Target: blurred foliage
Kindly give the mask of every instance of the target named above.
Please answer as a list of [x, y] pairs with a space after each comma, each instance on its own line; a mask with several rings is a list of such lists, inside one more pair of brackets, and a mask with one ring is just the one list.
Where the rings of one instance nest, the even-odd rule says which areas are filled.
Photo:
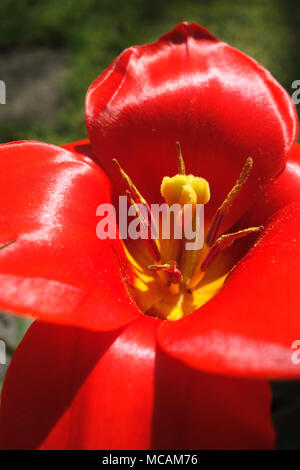
[[[32, 322], [31, 319], [24, 318], [0, 312], [0, 340], [4, 341], [5, 345], [6, 357], [6, 365], [0, 364], [0, 390], [2, 385], [4, 377], [7, 367], [16, 348], [16, 347], [21, 341]], [[7, 337], [7, 331], [10, 330], [9, 339]]]
[[84, 118], [84, 100], [86, 91], [89, 85], [111, 61], [119, 53], [126, 47], [155, 40], [158, 36], [175, 26], [181, 20], [195, 21], [203, 25], [220, 38], [254, 57], [270, 70], [273, 74], [287, 89], [291, 93], [291, 82], [300, 77], [300, 72], [297, 57], [300, 29], [300, 4], [293, 0], [253, 0], [249, 3], [242, 0], [154, 0], [150, 2], [139, 0], [49, 0], [0, 0], [0, 15], [2, 19], [0, 27], [0, 51], [41, 48], [63, 49], [69, 53], [69, 61], [65, 80], [63, 84], [65, 100], [63, 110], [57, 113], [55, 124], [45, 125], [41, 122], [7, 122], [5, 126], [0, 125], [0, 140], [4, 141], [28, 138], [44, 140], [58, 144], [86, 137]]

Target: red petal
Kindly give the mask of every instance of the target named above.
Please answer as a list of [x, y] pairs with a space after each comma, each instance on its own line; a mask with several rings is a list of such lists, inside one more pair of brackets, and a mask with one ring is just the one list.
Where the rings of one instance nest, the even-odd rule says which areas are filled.
[[16, 242], [0, 252], [0, 309], [23, 314], [29, 314], [60, 323], [64, 323], [97, 329], [107, 329], [116, 328], [135, 318], [137, 311], [126, 291], [120, 269], [120, 260], [123, 264], [123, 251], [119, 240], [99, 240], [96, 235], [96, 227], [99, 220], [96, 216], [96, 208], [101, 203], [110, 201], [110, 184], [108, 179], [99, 167], [84, 156], [76, 155], [55, 146], [34, 142], [14, 143], [0, 146], [0, 181], [1, 189], [0, 226], [0, 241], [4, 243], [16, 239]]
[[297, 120], [294, 106], [291, 99], [268, 72], [253, 60], [214, 37], [203, 28], [195, 24], [182, 23], [155, 43], [126, 49], [91, 86], [87, 94], [86, 107], [88, 132], [94, 152], [107, 172], [114, 181], [116, 190], [120, 184], [120, 177], [112, 167], [111, 158], [116, 157], [150, 202], [157, 202], [162, 176], [176, 174], [176, 141], [180, 141], [188, 172], [205, 177], [211, 185], [213, 198], [207, 206], [206, 217], [210, 217], [214, 212], [236, 180], [247, 157], [251, 156], [254, 160], [254, 167], [247, 183], [227, 220], [228, 227], [248, 208], [272, 177], [277, 176], [284, 166], [287, 153], [295, 140], [297, 129]]
[[270, 216], [283, 207], [295, 201], [300, 201], [300, 147], [297, 143], [290, 152], [286, 166], [283, 172], [265, 192], [249, 212], [245, 216], [240, 225], [244, 227], [265, 224]]
[[184, 319], [173, 324], [164, 323], [159, 336], [162, 347], [175, 357], [199, 369], [226, 374], [232, 374], [245, 376], [300, 377], [300, 365], [292, 362], [295, 351], [292, 347], [293, 342], [300, 339], [299, 291], [300, 275], [299, 259], [300, 255], [300, 204], [296, 203], [286, 207], [275, 214], [264, 231], [259, 241], [235, 268], [228, 278], [219, 294], [199, 310]]
[[207, 449], [271, 448], [274, 444], [274, 434], [270, 417], [270, 405], [271, 395], [267, 382], [233, 379], [202, 374], [169, 358], [160, 350], [156, 351], [156, 332], [160, 321], [145, 317], [134, 322], [121, 332], [95, 333], [69, 327], [51, 326], [38, 322], [33, 325], [14, 356], [4, 385], [0, 415], [0, 448], [30, 449], [34, 448], [53, 449]]
[[86, 161], [90, 164], [91, 164], [90, 159], [94, 160], [95, 159], [90, 142], [87, 138], [83, 140], [75, 141], [76, 142], [71, 142], [62, 146], [62, 148], [63, 148], [81, 156], [82, 157], [87, 157]]

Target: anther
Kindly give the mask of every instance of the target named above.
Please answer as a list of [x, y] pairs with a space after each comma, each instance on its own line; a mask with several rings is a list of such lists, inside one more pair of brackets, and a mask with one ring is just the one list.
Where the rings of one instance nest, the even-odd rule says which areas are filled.
[[148, 265], [148, 269], [158, 271], [165, 271], [167, 274], [169, 283], [172, 284], [181, 284], [182, 280], [183, 280], [181, 272], [178, 267], [178, 265], [176, 261], [171, 260], [167, 263], [160, 265], [159, 264], [153, 265]]
[[140, 211], [138, 206], [131, 196], [130, 191], [127, 190], [126, 193], [130, 204], [134, 206], [136, 213], [139, 218], [140, 223], [144, 241], [145, 241], [147, 248], [154, 261], [159, 262], [161, 261], [161, 257], [159, 249], [157, 245], [157, 241], [155, 239], [151, 238], [151, 226], [149, 222]]
[[240, 192], [243, 186], [247, 180], [253, 165], [253, 159], [250, 157], [248, 157], [245, 163], [241, 173], [235, 185], [230, 191], [222, 204], [218, 209], [208, 231], [206, 242], [208, 246], [212, 246], [216, 240], [222, 223], [224, 218], [229, 211], [232, 205], [234, 200]]
[[150, 207], [145, 199], [137, 188], [134, 184], [131, 179], [127, 174], [122, 168], [119, 163], [117, 159], [113, 158], [113, 162], [119, 170], [123, 179], [125, 182], [131, 194], [132, 198], [137, 204], [141, 204], [145, 205], [146, 209], [147, 209], [148, 215], [151, 221], [153, 231], [157, 234], [158, 234], [158, 230], [156, 222], [151, 212]]
[[9, 242], [1, 246], [0, 245], [0, 250], [4, 249], [8, 247], [16, 242], [16, 240], [13, 240]]
[[113, 162], [119, 170], [121, 174], [121, 175], [128, 187], [130, 191], [135, 202], [138, 203], [147, 204], [146, 201], [141, 194], [130, 178], [120, 165], [117, 159], [113, 158]]
[[206, 256], [201, 265], [201, 271], [204, 273], [214, 260], [219, 253], [233, 244], [235, 240], [246, 236], [255, 232], [261, 231], [263, 229], [263, 225], [258, 227], [252, 227], [232, 233], [221, 235], [216, 241]]

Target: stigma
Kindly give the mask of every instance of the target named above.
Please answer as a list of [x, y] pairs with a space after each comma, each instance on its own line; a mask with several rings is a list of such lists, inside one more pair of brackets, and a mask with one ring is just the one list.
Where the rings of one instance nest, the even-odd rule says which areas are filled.
[[178, 159], [178, 174], [172, 177], [164, 177], [161, 184], [161, 195], [169, 206], [178, 203], [183, 206], [190, 203], [193, 207], [197, 204], [206, 204], [210, 198], [210, 192], [209, 183], [203, 178], [190, 174], [186, 176], [185, 170], [185, 166], [181, 152], [180, 145], [181, 144], [177, 143]]
[[[186, 168], [179, 143], [176, 143], [178, 171], [176, 175], [163, 177], [160, 189], [161, 195], [166, 205], [170, 208], [175, 205], [181, 209], [175, 213], [170, 212], [171, 221], [168, 239], [163, 236], [164, 227], [154, 219], [150, 206], [119, 163], [114, 160], [127, 187], [127, 193], [129, 201], [135, 208], [144, 232], [149, 235], [140, 240], [124, 243], [125, 252], [132, 266], [134, 275], [133, 280], [128, 286], [131, 294], [143, 313], [171, 321], [178, 320], [197, 309], [219, 292], [229, 271], [224, 270], [223, 261], [218, 265], [217, 261], [221, 254], [238, 239], [259, 231], [264, 227], [251, 227], [231, 233], [221, 234], [222, 224], [231, 207], [234, 200], [238, 196], [250, 173], [253, 163], [252, 158], [248, 157], [235, 184], [217, 211], [210, 224], [205, 231], [203, 225], [199, 224], [199, 214], [197, 207], [206, 205], [210, 199], [210, 187], [207, 180], [198, 175], [186, 174]], [[204, 241], [200, 247], [196, 244], [195, 250], [188, 247], [185, 231], [181, 238], [176, 236], [177, 228], [182, 228], [186, 223], [190, 224], [196, 239], [201, 228], [204, 232]], [[151, 228], [158, 227], [156, 238], [151, 237]], [[143, 204], [147, 210], [142, 214], [139, 209], [139, 204]]]

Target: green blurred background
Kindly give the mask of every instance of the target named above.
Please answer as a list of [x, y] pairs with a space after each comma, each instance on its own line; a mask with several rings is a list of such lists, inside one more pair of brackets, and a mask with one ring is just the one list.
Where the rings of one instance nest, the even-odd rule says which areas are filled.
[[58, 144], [85, 137], [84, 108], [85, 93], [89, 85], [124, 47], [155, 40], [158, 36], [175, 26], [180, 20], [195, 21], [203, 25], [220, 38], [254, 57], [272, 72], [279, 82], [291, 93], [291, 82], [300, 77], [300, 63], [297, 57], [300, 33], [300, 4], [295, 0], [253, 0], [249, 2], [242, 0], [150, 0], [42, 0], [0, 0], [0, 50], [0, 78], [7, 82], [7, 105], [0, 108], [0, 142], [19, 139], [37, 139]]
[[[293, 91], [291, 85], [294, 80], [300, 79], [300, 61], [298, 57], [300, 34], [300, 3], [295, 0], [201, 0], [53, 0], [0, 0], [0, 79], [7, 83], [7, 105], [0, 105], [0, 142], [28, 139], [41, 140], [59, 145], [86, 137], [84, 106], [85, 93], [89, 85], [125, 47], [152, 41], [182, 20], [198, 22], [222, 39], [253, 57], [265, 66], [286, 89], [290, 95]], [[300, 448], [300, 434], [298, 428], [300, 417], [300, 387], [298, 382], [282, 384], [273, 384], [274, 397], [273, 414], [279, 437], [279, 447]], [[8, 358], [24, 334], [29, 323], [11, 316], [0, 315], [0, 338], [6, 339]], [[0, 366], [0, 382], [5, 370], [4, 366]]]

